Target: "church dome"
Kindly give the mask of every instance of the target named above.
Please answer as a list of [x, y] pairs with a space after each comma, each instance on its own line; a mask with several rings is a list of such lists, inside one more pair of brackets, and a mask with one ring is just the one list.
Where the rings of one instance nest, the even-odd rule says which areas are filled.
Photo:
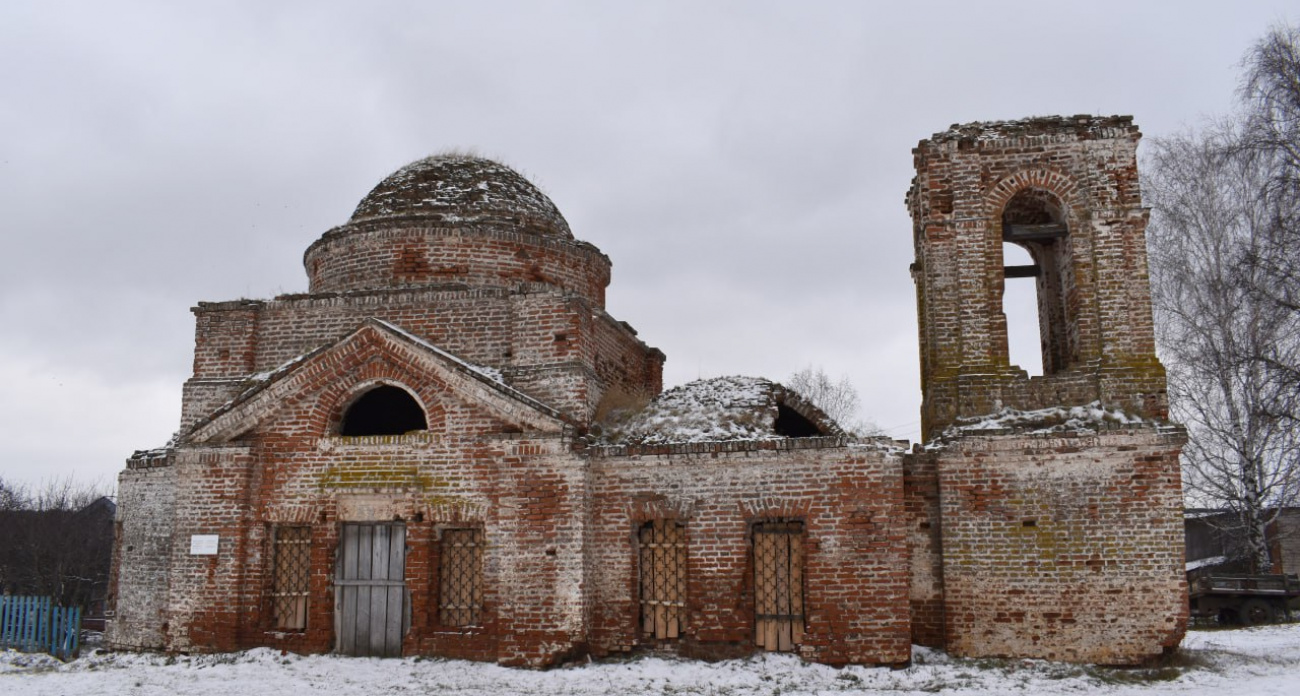
[[573, 236], [568, 225], [552, 201], [535, 186], [513, 169], [489, 159], [461, 154], [442, 154], [415, 161], [384, 179], [362, 199], [350, 219], [350, 224], [384, 221], [404, 221], [426, 220], [450, 226], [506, 226], [520, 232], [571, 240]]
[[307, 248], [304, 258], [311, 293], [325, 293], [437, 287], [538, 291], [547, 287], [583, 296], [602, 308], [610, 274], [610, 260], [591, 244], [577, 240], [552, 200], [512, 168], [484, 158], [454, 153], [433, 156], [410, 163], [384, 179], [361, 200], [347, 223], [327, 231]]

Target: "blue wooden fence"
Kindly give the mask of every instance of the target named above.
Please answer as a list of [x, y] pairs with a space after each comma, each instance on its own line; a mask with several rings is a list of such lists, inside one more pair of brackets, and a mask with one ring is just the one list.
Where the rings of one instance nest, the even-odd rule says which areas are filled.
[[68, 608], [53, 606], [51, 597], [0, 596], [0, 648], [10, 648], [26, 652], [47, 652], [61, 659], [75, 657], [78, 652], [81, 615], [81, 607]]

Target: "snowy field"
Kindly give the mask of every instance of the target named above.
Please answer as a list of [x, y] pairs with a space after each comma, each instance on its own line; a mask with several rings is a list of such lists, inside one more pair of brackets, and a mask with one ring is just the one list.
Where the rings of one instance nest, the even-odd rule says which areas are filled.
[[1204, 694], [1294, 696], [1300, 693], [1300, 623], [1247, 629], [1190, 632], [1175, 663], [1158, 670], [1105, 669], [1020, 660], [959, 660], [918, 648], [912, 666], [906, 669], [848, 667], [839, 669], [803, 663], [786, 655], [711, 663], [645, 657], [535, 672], [460, 661], [414, 658], [385, 660], [323, 656], [305, 657], [262, 649], [233, 654], [184, 657], [96, 652], [65, 665], [42, 655], [0, 654], [0, 693], [4, 696], [74, 696], [104, 694], [139, 696], [182, 694], [222, 696], [295, 696], [301, 694], [377, 696], [392, 694], [474, 694], [677, 695], [924, 694], [940, 692], [958, 694]]

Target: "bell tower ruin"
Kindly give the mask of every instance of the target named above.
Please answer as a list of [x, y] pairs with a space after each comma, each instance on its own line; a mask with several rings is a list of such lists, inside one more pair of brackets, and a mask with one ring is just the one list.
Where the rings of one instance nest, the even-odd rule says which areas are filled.
[[[1144, 236], [1148, 212], [1141, 205], [1135, 152], [1140, 134], [1130, 117], [1073, 116], [958, 125], [921, 142], [913, 152], [917, 173], [906, 199], [913, 220], [922, 390], [922, 436], [928, 444], [909, 461], [912, 503], [924, 511], [914, 532], [913, 634], [965, 656], [1018, 656], [1111, 664], [1137, 664], [1178, 643], [1186, 625], [1179, 462], [1183, 432], [1168, 424], [1164, 369], [1156, 359]], [[1036, 285], [1043, 374], [1033, 376], [1010, 360], [1003, 295], [1011, 281]], [[1031, 264], [1008, 264], [1003, 252], [1013, 244], [1027, 251]]]
[[[914, 152], [917, 175], [906, 200], [914, 222], [916, 260], [912, 268], [918, 293], [923, 396], [923, 439], [929, 440], [961, 417], [987, 414], [1002, 406], [1026, 410], [1099, 401], [1147, 418], [1166, 418], [1165, 374], [1155, 355], [1144, 234], [1148, 214], [1141, 204], [1135, 153], [1140, 134], [1130, 117], [1074, 117], [959, 125], [920, 143]], [[1037, 289], [1043, 374], [1032, 377], [1010, 361], [1002, 301], [1006, 283], [1031, 278]], [[1006, 265], [1003, 250], [1009, 244], [1024, 247], [1034, 262], [1027, 265]]]

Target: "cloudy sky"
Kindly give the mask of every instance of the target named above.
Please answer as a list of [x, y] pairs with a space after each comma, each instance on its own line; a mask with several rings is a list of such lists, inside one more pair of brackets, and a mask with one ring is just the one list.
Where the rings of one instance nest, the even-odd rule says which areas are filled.
[[578, 237], [598, 245], [615, 263], [608, 308], [667, 354], [666, 384], [740, 372], [780, 379], [810, 364], [850, 378], [864, 398], [863, 416], [902, 439], [917, 437], [919, 397], [910, 223], [903, 202], [916, 142], [955, 123], [1054, 114], [1132, 114], [1148, 137], [1170, 134], [1230, 108], [1241, 54], [1272, 22], [1300, 20], [1288, 2], [910, 2], [905, 10], [864, 2], [168, 2], [146, 3], [7, 0], [0, 4], [0, 434], [0, 478], [36, 484], [63, 475], [110, 485], [129, 453], [166, 442], [180, 418], [180, 386], [191, 370], [194, 303], [305, 291], [302, 251], [323, 232], [344, 221], [372, 185], [411, 160], [449, 148], [469, 148], [520, 169], [552, 197]]

